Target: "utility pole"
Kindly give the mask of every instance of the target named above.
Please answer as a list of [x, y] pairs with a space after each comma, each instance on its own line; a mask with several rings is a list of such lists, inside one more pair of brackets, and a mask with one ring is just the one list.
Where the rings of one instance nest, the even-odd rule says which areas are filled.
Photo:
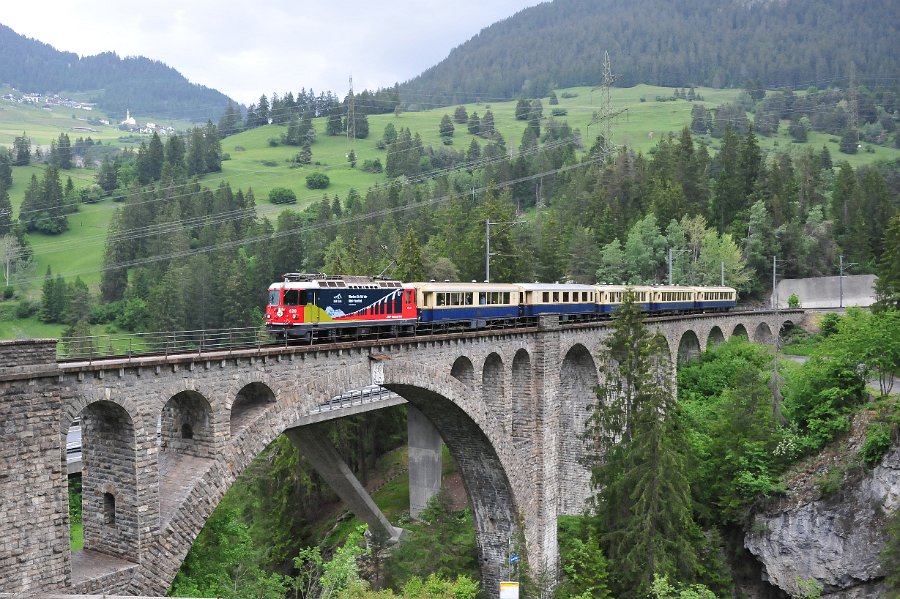
[[843, 260], [843, 255], [840, 255], [839, 260], [840, 260], [839, 273], [839, 308], [843, 308], [843, 287], [844, 269], [857, 265], [857, 263], [850, 262], [845, 264]]
[[490, 252], [491, 225], [508, 225], [499, 231], [503, 231], [517, 224], [521, 224], [525, 222], [520, 220], [516, 221], [494, 221], [486, 220], [486, 254], [485, 258], [486, 268], [485, 283], [490, 282], [490, 259], [492, 255], [498, 255], [500, 254]]
[[724, 287], [725, 285], [724, 261], [720, 261], [720, 286]]
[[347, 123], [348, 155], [350, 150], [352, 150], [352, 145], [355, 141], [355, 106], [352, 77], [352, 73], [349, 78], [348, 112]]
[[667, 259], [668, 267], [668, 283], [670, 286], [673, 285], [673, 252], [675, 257], [682, 253], [687, 253], [691, 251], [688, 249], [674, 250], [670, 247], [667, 252], [668, 260]]

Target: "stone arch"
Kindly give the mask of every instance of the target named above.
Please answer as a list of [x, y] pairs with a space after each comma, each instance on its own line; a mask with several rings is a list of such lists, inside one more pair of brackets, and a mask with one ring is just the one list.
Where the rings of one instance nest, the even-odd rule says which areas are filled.
[[742, 337], [746, 340], [749, 340], [749, 336], [748, 332], [746, 328], [743, 324], [739, 323], [734, 327], [731, 337]]
[[201, 394], [192, 390], [185, 390], [176, 394], [167, 401], [161, 412], [160, 425], [160, 451], [166, 453], [192, 455], [198, 457], [212, 457], [215, 452], [215, 437], [212, 422], [212, 409], [209, 401]]
[[687, 330], [682, 335], [678, 347], [678, 351], [677, 360], [678, 364], [687, 363], [700, 355], [701, 351], [700, 342], [696, 333], [692, 330]]
[[475, 374], [474, 367], [470, 359], [465, 356], [461, 356], [454, 361], [451, 371], [451, 376], [452, 376], [464, 384], [474, 389], [475, 385]]
[[486, 357], [482, 371], [482, 398], [485, 404], [498, 415], [505, 413], [505, 393], [506, 389], [504, 364], [501, 357], [496, 352], [492, 352]]
[[759, 343], [771, 343], [773, 339], [772, 333], [769, 325], [765, 322], [760, 322], [755, 329], [753, 336], [753, 341]]
[[140, 542], [137, 469], [139, 465], [134, 423], [127, 411], [117, 403], [104, 400], [88, 404], [81, 412], [82, 448], [82, 515], [84, 548], [115, 556], [125, 560], [137, 562], [140, 549]]
[[560, 403], [561, 407], [560, 424], [559, 465], [560, 470], [559, 491], [559, 513], [567, 515], [582, 514], [586, 500], [590, 494], [590, 471], [579, 462], [584, 454], [584, 444], [579, 435], [583, 430], [590, 414], [590, 407], [597, 402], [596, 388], [599, 384], [598, 370], [595, 361], [585, 346], [577, 343], [569, 349], [563, 360], [560, 375]]
[[512, 418], [511, 429], [513, 441], [517, 446], [530, 449], [533, 444], [534, 427], [533, 380], [531, 358], [528, 352], [524, 349], [519, 349], [515, 354], [512, 366], [512, 381], [511, 389], [512, 407], [511, 414]]
[[[535, 518], [535, 507], [522, 499], [531, 491], [529, 474], [495, 416], [471, 390], [446, 372], [408, 360], [388, 360], [384, 363], [382, 386], [400, 395], [417, 408], [433, 423], [459, 466], [473, 509], [484, 588], [496, 594], [510, 539], [519, 536], [518, 517], [522, 513], [526, 519], [525, 536], [530, 558], [534, 564], [545, 563], [555, 569], [557, 560], [555, 526], [541, 536], [537, 525], [527, 526], [528, 518]], [[142, 562], [132, 590], [147, 594], [162, 594], [168, 588], [200, 528], [241, 472], [284, 430], [301, 425], [305, 417], [319, 404], [350, 389], [359, 389], [371, 384], [372, 374], [368, 363], [362, 362], [305, 382], [302, 386], [289, 381], [275, 389], [278, 401], [266, 405], [263, 414], [248, 424], [240, 436], [236, 436], [195, 483], [162, 530], [150, 552], [158, 558]]]
[[779, 330], [779, 336], [783, 339], [790, 337], [795, 327], [795, 323], [789, 319], [785, 319], [781, 324]]
[[719, 326], [713, 326], [709, 332], [707, 339], [707, 349], [710, 349], [715, 346], [725, 342], [725, 338], [723, 332]]
[[269, 386], [263, 383], [256, 381], [244, 385], [238, 392], [231, 406], [230, 417], [230, 433], [233, 438], [258, 418], [268, 407], [275, 402], [275, 394]]

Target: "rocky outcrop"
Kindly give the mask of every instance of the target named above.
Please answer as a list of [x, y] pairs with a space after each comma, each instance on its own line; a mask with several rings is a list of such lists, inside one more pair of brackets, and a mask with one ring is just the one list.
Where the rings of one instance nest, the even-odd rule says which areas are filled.
[[[854, 599], [884, 597], [883, 576], [879, 561], [879, 554], [885, 542], [885, 524], [891, 514], [900, 507], [900, 447], [894, 446], [874, 469], [868, 470], [847, 465], [847, 460], [835, 457], [821, 459], [792, 483], [787, 498], [774, 508], [755, 515], [751, 529], [745, 536], [745, 547], [763, 564], [763, 576], [771, 583], [792, 596], [807, 596], [811, 584], [820, 587], [823, 597]], [[835, 467], [841, 475], [841, 484], [836, 492], [824, 498], [815, 482]], [[856, 456], [860, 437], [852, 434], [851, 441], [843, 447], [842, 456]]]

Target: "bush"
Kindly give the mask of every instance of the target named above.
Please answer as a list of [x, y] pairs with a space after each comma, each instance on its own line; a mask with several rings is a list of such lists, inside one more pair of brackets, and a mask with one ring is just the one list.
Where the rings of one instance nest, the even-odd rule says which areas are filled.
[[15, 291], [14, 287], [12, 285], [8, 285], [4, 287], [2, 296], [5, 301], [14, 297]]
[[823, 337], [827, 337], [833, 335], [838, 332], [838, 328], [840, 320], [840, 315], [833, 313], [828, 313], [823, 316], [820, 325], [821, 333]]
[[296, 203], [297, 199], [295, 192], [289, 188], [279, 187], [275, 187], [270, 190], [268, 196], [270, 202], [274, 204], [291, 204]]
[[16, 318], [22, 319], [29, 318], [37, 314], [39, 307], [37, 303], [23, 298], [18, 304], [15, 311]]
[[361, 170], [372, 173], [383, 173], [383, 167], [380, 159], [377, 158], [373, 160], [364, 160], [361, 167]]
[[567, 115], [567, 109], [563, 108], [554, 108], [551, 112], [552, 116], [556, 117], [565, 116]]
[[874, 422], [867, 430], [865, 439], [862, 447], [860, 450], [860, 456], [865, 464], [870, 467], [874, 467], [878, 463], [891, 447], [892, 443], [892, 435], [891, 427], [885, 423], [881, 422]]
[[326, 189], [330, 184], [330, 180], [328, 176], [323, 173], [316, 172], [306, 176], [306, 184], [309, 189]]
[[794, 309], [800, 308], [800, 300], [796, 293], [792, 293], [788, 300], [788, 307]]

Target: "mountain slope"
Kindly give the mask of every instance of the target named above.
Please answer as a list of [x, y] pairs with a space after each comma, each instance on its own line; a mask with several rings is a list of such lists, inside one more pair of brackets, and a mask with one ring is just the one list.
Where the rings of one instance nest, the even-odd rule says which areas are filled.
[[228, 97], [213, 89], [191, 83], [176, 70], [160, 62], [141, 57], [122, 58], [111, 52], [80, 58], [74, 53], [59, 51], [47, 44], [18, 34], [7, 26], [0, 25], [0, 83], [6, 83], [22, 91], [46, 93], [88, 91], [98, 90], [92, 100], [98, 103], [99, 107], [113, 116], [124, 116], [126, 109], [142, 114], [203, 121], [208, 118], [217, 119], [229, 101]]
[[900, 10], [894, 0], [640, 0], [556, 0], [524, 10], [485, 29], [470, 40], [454, 49], [445, 60], [400, 87], [405, 101], [425, 106], [483, 99], [542, 95], [552, 86], [594, 85], [601, 80], [604, 51], [609, 52], [618, 85], [629, 86], [640, 83], [670, 86], [706, 85], [714, 87], [743, 86], [748, 80], [759, 79], [766, 87], [787, 86], [803, 89], [814, 84], [822, 86], [847, 78], [849, 62], [854, 61], [860, 83], [895, 85], [900, 71], [896, 50], [900, 43]]

